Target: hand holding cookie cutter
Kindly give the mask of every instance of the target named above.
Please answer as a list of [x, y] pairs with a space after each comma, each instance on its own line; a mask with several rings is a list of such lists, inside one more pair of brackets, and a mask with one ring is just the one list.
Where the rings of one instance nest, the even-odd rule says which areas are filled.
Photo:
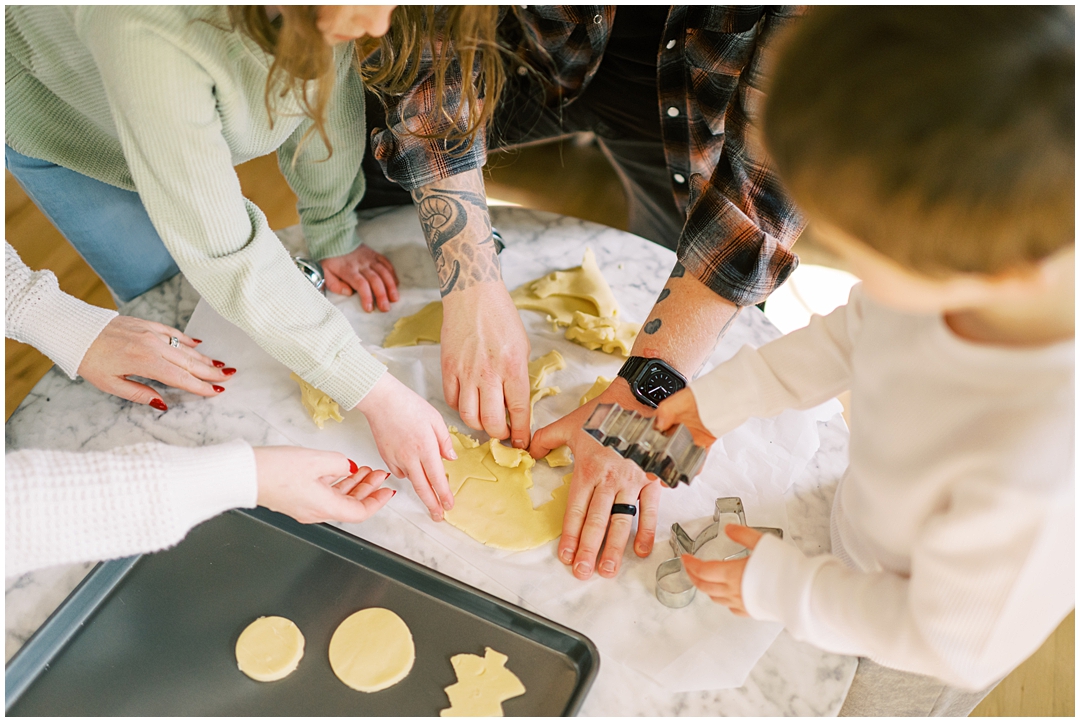
[[[691, 537], [678, 522], [673, 524], [670, 542], [674, 557], [661, 563], [656, 570], [656, 596], [659, 601], [670, 608], [680, 608], [688, 605], [695, 598], [696, 590], [686, 573], [681, 560], [681, 554], [695, 554], [706, 544], [719, 536], [721, 529], [721, 516], [735, 514], [742, 525], [746, 525], [742, 500], [738, 497], [723, 497], [716, 500], [714, 509], [713, 522], [695, 537]], [[757, 531], [774, 535], [782, 539], [784, 534], [781, 529], [769, 527], [749, 527]], [[748, 556], [751, 550], [744, 548], [726, 557], [722, 561], [728, 561]]]
[[690, 430], [681, 424], [663, 433], [653, 428], [654, 418], [641, 415], [634, 411], [622, 408], [617, 404], [600, 404], [595, 408], [583, 427], [586, 432], [605, 446], [611, 447], [622, 456], [632, 461], [645, 471], [656, 475], [667, 486], [674, 487], [681, 483], [688, 483], [702, 470], [708, 450], [694, 444]]

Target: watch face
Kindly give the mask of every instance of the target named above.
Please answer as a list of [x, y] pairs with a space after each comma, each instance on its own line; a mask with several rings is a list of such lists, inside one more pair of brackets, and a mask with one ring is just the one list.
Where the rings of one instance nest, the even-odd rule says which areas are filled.
[[638, 382], [637, 387], [641, 395], [658, 405], [662, 401], [684, 387], [684, 382], [667, 370], [658, 366], [651, 366]]

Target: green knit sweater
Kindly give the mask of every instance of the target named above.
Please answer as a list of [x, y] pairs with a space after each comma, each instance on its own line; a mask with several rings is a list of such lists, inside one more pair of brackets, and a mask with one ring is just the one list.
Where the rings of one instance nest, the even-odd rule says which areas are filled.
[[161, 239], [193, 286], [221, 315], [245, 331], [272, 356], [349, 409], [365, 396], [386, 369], [365, 350], [346, 319], [301, 276], [259, 209], [243, 197], [233, 166], [276, 150], [282, 171], [299, 199], [298, 209], [308, 246], [317, 259], [340, 255], [359, 246], [354, 208], [366, 189], [361, 168], [365, 139], [363, 86], [352, 66], [352, 43], [336, 48], [337, 76], [325, 121], [333, 156], [315, 133], [298, 152], [298, 143], [311, 124], [293, 97], [280, 98], [272, 123], [265, 108], [264, 94], [271, 57], [230, 25], [224, 7], [188, 6], [6, 6], [6, 143], [22, 154], [54, 163], [115, 186], [138, 192]]

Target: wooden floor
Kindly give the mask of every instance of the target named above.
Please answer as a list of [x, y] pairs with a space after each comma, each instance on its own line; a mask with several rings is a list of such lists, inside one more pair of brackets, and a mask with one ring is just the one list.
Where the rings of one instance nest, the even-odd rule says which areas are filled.
[[[626, 228], [626, 204], [616, 177], [596, 147], [571, 141], [492, 156], [489, 165], [487, 188], [491, 198], [583, 218], [619, 228]], [[972, 716], [1074, 716], [1074, 616], [1072, 612], [1037, 653], [1012, 673], [976, 709]], [[6, 178], [6, 237], [32, 269], [49, 268], [57, 274], [62, 289], [90, 303], [115, 308], [107, 288], [28, 199], [9, 174]], [[275, 159], [268, 155], [237, 168], [246, 196], [263, 209], [274, 229], [296, 224], [295, 198], [278, 172]], [[52, 364], [31, 347], [6, 340], [6, 419]], [[829, 253], [812, 242], [812, 233], [799, 240], [798, 249], [803, 262], [841, 267]]]

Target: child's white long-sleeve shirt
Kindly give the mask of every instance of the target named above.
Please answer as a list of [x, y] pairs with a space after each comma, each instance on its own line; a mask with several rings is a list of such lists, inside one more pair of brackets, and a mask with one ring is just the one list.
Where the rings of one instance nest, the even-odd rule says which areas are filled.
[[1074, 605], [1074, 342], [1039, 348], [1005, 348], [966, 342], [953, 334], [940, 316], [906, 316], [871, 301], [856, 286], [847, 306], [757, 350], [747, 348], [691, 385], [703, 423], [718, 438], [752, 416], [771, 416], [787, 408], [809, 408], [851, 388], [850, 464], [836, 492], [831, 521], [833, 553], [812, 558], [766, 534], [745, 568], [741, 593], [752, 617], [782, 622], [795, 637], [834, 652], [867, 657], [892, 668], [933, 676], [960, 688], [981, 689], [998, 680], [1036, 650]]

